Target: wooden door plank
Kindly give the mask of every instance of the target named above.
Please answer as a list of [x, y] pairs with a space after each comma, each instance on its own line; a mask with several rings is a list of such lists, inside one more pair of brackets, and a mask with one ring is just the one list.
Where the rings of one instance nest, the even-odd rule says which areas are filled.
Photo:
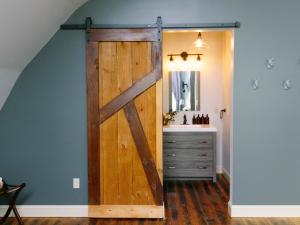
[[146, 137], [140, 120], [135, 105], [133, 101], [131, 101], [124, 107], [124, 111], [128, 121], [133, 138], [145, 172], [152, 194], [155, 200], [156, 205], [162, 205], [163, 201], [163, 193], [162, 184], [159, 177], [156, 167], [155, 161], [153, 159], [149, 145]]
[[[144, 77], [148, 72], [152, 70], [151, 59], [151, 51], [149, 42], [133, 42], [132, 45], [132, 76], [133, 82], [136, 82]], [[134, 154], [134, 172], [133, 183], [135, 200], [136, 204], [154, 204], [154, 199], [150, 189], [144, 169], [141, 160], [137, 151]], [[156, 85], [154, 85], [148, 89], [140, 95], [136, 97], [134, 101], [139, 115], [140, 120], [144, 130], [147, 139], [149, 142], [148, 131], [148, 107], [149, 105], [147, 101], [150, 89]]]
[[[118, 159], [118, 114], [114, 114], [110, 118], [100, 125], [100, 142], [102, 170], [101, 177], [102, 188], [101, 197], [101, 204], [118, 204], [118, 169], [118, 161], [115, 159]], [[102, 100], [100, 104], [105, 104], [109, 102], [119, 94], [117, 79], [116, 68], [116, 43], [112, 42], [100, 42], [101, 50], [99, 53], [99, 66], [99, 79], [103, 80], [100, 90], [100, 95]]]
[[[118, 111], [118, 177], [118, 186], [119, 194], [118, 204], [123, 205], [132, 204], [133, 200], [132, 191], [133, 167], [133, 162], [132, 160], [133, 154], [136, 150], [130, 131], [128, 123], [123, 110]], [[118, 79], [117, 78], [118, 88], [119, 92], [121, 93], [129, 88], [132, 84], [131, 55], [131, 48], [132, 44], [129, 42], [117, 42], [117, 63], [116, 71]]]
[[132, 69], [133, 69], [132, 74], [133, 83], [135, 83], [145, 77], [147, 73], [149, 73], [152, 69], [152, 64], [151, 43], [147, 42], [135, 42], [131, 44], [133, 45], [132, 52], [132, 58], [133, 62]]
[[87, 104], [88, 108], [87, 115], [88, 146], [88, 189], [89, 195], [88, 199], [89, 205], [95, 205], [100, 203], [100, 170], [99, 172], [100, 164], [100, 157], [99, 140], [98, 142], [99, 134], [99, 116], [98, 95], [99, 91], [98, 84], [99, 86], [98, 75], [98, 42], [87, 42], [87, 57], [87, 92], [88, 90], [87, 99]]

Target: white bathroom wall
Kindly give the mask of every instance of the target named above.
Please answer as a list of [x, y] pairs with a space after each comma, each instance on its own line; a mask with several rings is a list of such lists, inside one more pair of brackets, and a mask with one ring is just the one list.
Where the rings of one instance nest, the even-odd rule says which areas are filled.
[[226, 114], [225, 112], [222, 120], [223, 124], [223, 133], [222, 131], [223, 136], [222, 140], [223, 164], [223, 171], [229, 179], [231, 173], [230, 168], [230, 157], [232, 145], [232, 139], [231, 141], [232, 136], [231, 132], [232, 132], [232, 106], [233, 74], [233, 69], [234, 39], [232, 31], [224, 32], [223, 49], [223, 89], [222, 87], [223, 92], [222, 96], [223, 98], [223, 108], [226, 109]]
[[[180, 53], [185, 50], [189, 53], [203, 53], [200, 69], [200, 112], [182, 112], [178, 113], [173, 123], [178, 124], [182, 123], [184, 114], [187, 114], [188, 121], [191, 125], [191, 120], [194, 114], [209, 114], [210, 119], [210, 123], [218, 129], [217, 138], [217, 172], [221, 173], [223, 168], [222, 145], [223, 147], [222, 134], [223, 128], [222, 122], [219, 117], [219, 112], [223, 105], [223, 90], [222, 92], [223, 84], [223, 52], [225, 37], [225, 32], [216, 31], [202, 32], [202, 36], [208, 47], [204, 48], [200, 51], [195, 48], [193, 44], [197, 37], [197, 32], [171, 32], [164, 32], [163, 39], [163, 66], [164, 84], [163, 89], [164, 103], [163, 108], [164, 112], [169, 112], [169, 102], [168, 98], [169, 94], [168, 83], [168, 65], [169, 59], [166, 55]], [[174, 61], [176, 69], [180, 69], [182, 61], [178, 56]], [[191, 68], [194, 69], [195, 65], [195, 58], [191, 58], [188, 62], [187, 68]]]

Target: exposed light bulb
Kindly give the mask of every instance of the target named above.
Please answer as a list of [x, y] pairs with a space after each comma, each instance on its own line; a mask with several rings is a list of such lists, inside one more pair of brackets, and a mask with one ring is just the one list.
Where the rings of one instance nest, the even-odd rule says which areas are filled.
[[201, 32], [199, 32], [196, 40], [194, 43], [194, 46], [197, 48], [203, 48], [209, 46], [203, 41]]
[[200, 55], [197, 55], [197, 61], [201, 61], [201, 59]]
[[168, 63], [168, 67], [169, 71], [173, 71], [174, 69], [174, 59], [172, 55], [171, 55]]
[[168, 63], [168, 67], [169, 71], [173, 71], [174, 69], [174, 62], [173, 61], [169, 61]]
[[195, 47], [200, 48], [204, 47], [204, 41], [203, 43], [201, 32], [199, 32], [198, 35], [197, 40], [195, 42]]
[[188, 64], [187, 60], [182, 60], [182, 65], [181, 63], [182, 68], [184, 71], [187, 70], [188, 66]]

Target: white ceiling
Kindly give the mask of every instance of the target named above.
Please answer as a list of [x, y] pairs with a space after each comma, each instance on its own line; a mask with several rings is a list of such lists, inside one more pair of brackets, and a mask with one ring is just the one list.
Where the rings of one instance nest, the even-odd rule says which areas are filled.
[[0, 0], [0, 25], [1, 29], [0, 34], [0, 109], [1, 109], [15, 81], [20, 73], [39, 51], [49, 40], [59, 28], [60, 24], [64, 23], [74, 11], [88, 0]]

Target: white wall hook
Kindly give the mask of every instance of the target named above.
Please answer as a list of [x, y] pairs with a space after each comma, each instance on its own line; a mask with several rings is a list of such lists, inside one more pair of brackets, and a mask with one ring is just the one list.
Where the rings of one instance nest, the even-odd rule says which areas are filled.
[[251, 80], [251, 86], [253, 90], [257, 90], [259, 87], [259, 82], [256, 78], [255, 80]]
[[284, 80], [282, 85], [284, 90], [288, 90], [291, 89], [291, 80]]
[[268, 70], [273, 69], [275, 65], [275, 59], [273, 58], [267, 58], [265, 61], [265, 65]]

